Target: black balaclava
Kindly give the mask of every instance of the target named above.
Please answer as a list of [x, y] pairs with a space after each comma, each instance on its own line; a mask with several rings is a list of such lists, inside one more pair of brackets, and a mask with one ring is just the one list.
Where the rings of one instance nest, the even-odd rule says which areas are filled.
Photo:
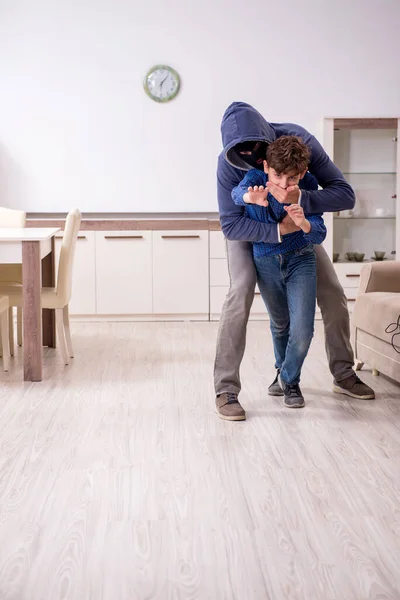
[[251, 152], [251, 154], [241, 155], [241, 158], [252, 167], [258, 169], [263, 170], [263, 162], [266, 158], [267, 143], [263, 142], [251, 141], [247, 141], [236, 145], [234, 149], [237, 154], [241, 152]]

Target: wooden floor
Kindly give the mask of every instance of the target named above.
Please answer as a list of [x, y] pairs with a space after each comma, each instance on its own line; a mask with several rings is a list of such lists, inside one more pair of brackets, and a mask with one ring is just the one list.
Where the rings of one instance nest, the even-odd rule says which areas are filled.
[[0, 371], [0, 600], [327, 600], [400, 599], [400, 386], [366, 371], [362, 377], [377, 388], [376, 402], [350, 401], [333, 393], [324, 351], [321, 322], [302, 376], [307, 408], [295, 412], [284, 408], [280, 399], [267, 397], [266, 389], [273, 376], [272, 346], [266, 322], [249, 324], [248, 345], [242, 372], [243, 384], [242, 401], [249, 413], [246, 423], [225, 423], [214, 415], [212, 371], [217, 323], [131, 323], [73, 324], [76, 357], [73, 365], [64, 369], [57, 350], [46, 350], [43, 383], [23, 384], [20, 352], [9, 376]]

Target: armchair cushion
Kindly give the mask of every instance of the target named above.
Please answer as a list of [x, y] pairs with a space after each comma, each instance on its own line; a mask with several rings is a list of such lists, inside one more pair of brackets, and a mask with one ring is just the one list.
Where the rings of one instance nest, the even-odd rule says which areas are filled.
[[[373, 292], [369, 293], [360, 294], [357, 298], [353, 314], [353, 323], [355, 327], [372, 335], [381, 340], [385, 341], [390, 344], [392, 340], [393, 333], [386, 333], [385, 330], [389, 325], [394, 324], [390, 329], [396, 329], [396, 324], [400, 318], [400, 293], [380, 292]], [[400, 353], [400, 335], [393, 339]], [[400, 325], [397, 330], [400, 334]]]

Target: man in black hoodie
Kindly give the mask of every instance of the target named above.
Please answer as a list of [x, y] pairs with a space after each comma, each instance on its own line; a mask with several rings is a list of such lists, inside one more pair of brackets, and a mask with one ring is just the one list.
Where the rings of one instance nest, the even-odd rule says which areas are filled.
[[[227, 108], [222, 121], [221, 130], [224, 149], [218, 159], [217, 179], [219, 211], [222, 230], [227, 240], [227, 255], [231, 284], [221, 315], [218, 337], [214, 373], [217, 412], [220, 417], [229, 420], [244, 420], [247, 415], [237, 399], [241, 388], [239, 371], [245, 348], [247, 323], [254, 296], [256, 275], [250, 242], [264, 242], [279, 243], [282, 235], [293, 232], [296, 228], [288, 216], [279, 225], [259, 222], [245, 217], [243, 207], [234, 204], [231, 195], [232, 190], [243, 178], [244, 172], [252, 168], [262, 168], [268, 144], [283, 135], [299, 136], [309, 147], [311, 151], [309, 170], [316, 178], [322, 190], [301, 190], [296, 186], [285, 189], [269, 184], [269, 190], [278, 201], [284, 203], [299, 203], [307, 213], [333, 212], [354, 208], [356, 195], [339, 170], [332, 162], [314, 136], [298, 125], [287, 123], [279, 124], [269, 123], [250, 105], [237, 101]], [[353, 370], [354, 358], [350, 342], [350, 329], [346, 298], [330, 259], [322, 246], [316, 246], [318, 283], [317, 290], [317, 299], [321, 312], [325, 330], [326, 348], [330, 370], [334, 378], [333, 388], [335, 392], [362, 399], [374, 399], [374, 391], [359, 379]], [[276, 379], [269, 388], [280, 394]]]

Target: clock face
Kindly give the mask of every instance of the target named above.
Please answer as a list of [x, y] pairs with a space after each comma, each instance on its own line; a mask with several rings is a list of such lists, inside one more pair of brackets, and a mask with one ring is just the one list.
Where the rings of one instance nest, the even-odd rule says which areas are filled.
[[157, 102], [167, 102], [176, 97], [180, 87], [180, 79], [178, 73], [170, 67], [165, 65], [157, 65], [151, 69], [147, 74], [144, 81], [144, 88], [149, 97]]

